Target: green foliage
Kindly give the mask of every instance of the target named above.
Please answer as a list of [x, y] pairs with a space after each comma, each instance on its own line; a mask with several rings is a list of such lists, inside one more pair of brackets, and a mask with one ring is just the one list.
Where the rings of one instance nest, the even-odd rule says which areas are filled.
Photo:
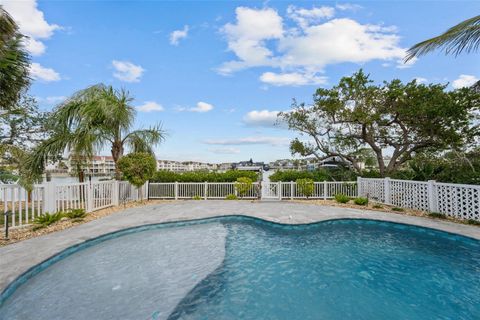
[[313, 180], [308, 178], [303, 178], [305, 179], [297, 179], [296, 181], [297, 191], [301, 194], [308, 198], [313, 195], [314, 191], [314, 182]]
[[338, 167], [340, 168], [324, 169], [320, 169], [313, 171], [284, 170], [279, 170], [274, 173], [269, 177], [271, 182], [288, 182], [295, 181], [299, 179], [310, 179], [316, 182], [329, 181], [352, 181], [356, 179], [356, 175], [354, 171], [344, 167]]
[[63, 217], [63, 213], [59, 212], [58, 213], [52, 214], [46, 213], [35, 218], [33, 222], [33, 230], [36, 230], [47, 227], [57, 222]]
[[238, 200], [238, 197], [234, 194], [230, 194], [228, 195], [227, 195], [225, 199], [228, 200]]
[[131, 153], [121, 158], [118, 163], [119, 168], [126, 180], [138, 188], [142, 186], [154, 175], [156, 168], [156, 160], [151, 154], [147, 153]]
[[[313, 107], [293, 102], [292, 111], [280, 113], [280, 117], [290, 129], [308, 136], [316, 143], [302, 141], [295, 139], [290, 145], [291, 153], [303, 156], [314, 156], [321, 160], [336, 156], [349, 164], [360, 174], [363, 162], [373, 160], [371, 154], [363, 154], [359, 158], [359, 151], [367, 147], [373, 152], [378, 163], [380, 175], [387, 176], [397, 171], [417, 153], [432, 150], [439, 151], [462, 147], [478, 135], [478, 123], [473, 121], [480, 102], [480, 94], [470, 88], [446, 90], [446, 85], [438, 84], [421, 85], [415, 81], [404, 83], [397, 79], [377, 85], [361, 70], [352, 76], [342, 78], [339, 83], [330, 89], [320, 88], [315, 94]], [[387, 153], [392, 155], [388, 162], [384, 161]]]
[[446, 219], [447, 218], [445, 214], [440, 213], [436, 212], [432, 212], [428, 213], [428, 216], [434, 218], [442, 219]]
[[202, 197], [198, 195], [196, 195], [191, 198], [194, 200], [202, 200]]
[[350, 201], [350, 197], [347, 196], [347, 195], [339, 193], [334, 196], [335, 201], [339, 203], [348, 203]]
[[358, 197], [353, 200], [356, 205], [359, 205], [364, 206], [368, 205], [368, 198], [362, 197]]
[[158, 170], [154, 175], [151, 180], [151, 182], [219, 182], [235, 182], [238, 178], [243, 177], [247, 177], [254, 181], [258, 179], [257, 173], [250, 171], [229, 170], [223, 173], [218, 172], [198, 171], [194, 171], [181, 173], [177, 173], [172, 171], [164, 170]]
[[66, 217], [70, 219], [79, 220], [83, 220], [86, 216], [87, 214], [85, 210], [83, 209], [70, 209], [70, 210], [62, 214]]
[[239, 195], [243, 198], [244, 196], [248, 194], [248, 192], [252, 189], [253, 183], [252, 179], [251, 179], [247, 177], [238, 177], [234, 185], [235, 189]]
[[406, 211], [402, 208], [398, 207], [394, 207], [390, 209], [393, 211], [399, 212], [403, 212]]
[[376, 204], [372, 206], [372, 208], [379, 209], [383, 209], [383, 206], [378, 204]]
[[467, 222], [467, 224], [474, 225], [480, 225], [480, 221], [479, 221], [472, 219], [468, 219]]

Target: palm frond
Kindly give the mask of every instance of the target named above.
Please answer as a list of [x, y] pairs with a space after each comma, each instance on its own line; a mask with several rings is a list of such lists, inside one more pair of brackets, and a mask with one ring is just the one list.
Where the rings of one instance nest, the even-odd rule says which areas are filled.
[[405, 63], [415, 57], [419, 57], [437, 49], [443, 48], [446, 54], [453, 54], [456, 56], [463, 52], [469, 53], [475, 51], [477, 51], [480, 45], [480, 15], [466, 20], [449, 29], [444, 33], [438, 36], [421, 42], [408, 49]]
[[153, 147], [164, 141], [166, 136], [166, 132], [162, 128], [162, 124], [157, 124], [157, 125], [147, 129], [136, 130], [131, 132], [125, 137], [123, 141], [129, 149], [133, 152], [144, 152], [154, 154]]

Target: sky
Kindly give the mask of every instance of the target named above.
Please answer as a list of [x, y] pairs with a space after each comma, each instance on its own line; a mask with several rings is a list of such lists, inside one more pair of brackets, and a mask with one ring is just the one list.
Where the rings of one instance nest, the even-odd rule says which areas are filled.
[[[480, 1], [359, 1], [355, 2], [321, 1], [118, 1], [0, 1], [19, 24], [21, 32], [29, 37], [25, 44], [32, 57], [30, 71], [34, 80], [29, 93], [38, 100], [42, 110], [50, 110], [68, 96], [91, 85], [103, 83], [128, 90], [135, 99], [132, 105], [138, 110], [134, 128], [145, 128], [161, 123], [167, 132], [166, 140], [154, 150], [158, 159], [207, 161], [216, 163], [245, 160], [268, 161], [291, 158], [288, 143], [297, 134], [281, 126], [274, 126], [277, 112], [289, 110], [293, 99], [310, 104], [315, 90], [320, 87], [328, 88], [362, 68], [377, 82], [398, 78], [405, 82], [414, 79], [427, 83], [449, 83], [450, 89], [470, 85], [480, 78], [478, 54], [464, 54], [456, 58], [436, 52], [404, 65], [405, 50], [416, 43], [441, 33], [450, 27], [480, 13]], [[108, 150], [99, 150], [100, 154], [108, 155]]]

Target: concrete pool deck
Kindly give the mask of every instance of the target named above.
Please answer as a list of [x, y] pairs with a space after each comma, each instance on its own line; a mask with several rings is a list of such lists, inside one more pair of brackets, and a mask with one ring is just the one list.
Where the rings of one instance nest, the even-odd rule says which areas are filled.
[[211, 201], [179, 201], [157, 204], [149, 204], [116, 212], [106, 217], [86, 223], [64, 230], [48, 234], [16, 243], [0, 248], [0, 293], [14, 280], [29, 269], [67, 248], [93, 238], [109, 233], [132, 227], [158, 223], [189, 220], [228, 215], [242, 215], [255, 217], [274, 222], [289, 224], [302, 224], [337, 219], [369, 219], [408, 224], [440, 230], [469, 237], [480, 240], [480, 228], [456, 223], [414, 216], [349, 208], [323, 206], [314, 204], [276, 201], [265, 202], [209, 200]]

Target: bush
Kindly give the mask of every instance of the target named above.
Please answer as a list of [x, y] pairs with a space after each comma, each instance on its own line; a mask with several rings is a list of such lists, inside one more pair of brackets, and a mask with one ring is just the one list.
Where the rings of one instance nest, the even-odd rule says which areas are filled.
[[248, 193], [251, 189], [253, 185], [253, 183], [251, 179], [247, 177], [239, 177], [235, 183], [235, 188], [237, 192], [242, 198], [246, 195], [248, 194]]
[[67, 218], [79, 221], [86, 217], [86, 213], [84, 209], [72, 209], [62, 214]]
[[359, 205], [363, 206], [368, 205], [368, 198], [362, 197], [358, 197], [354, 199], [354, 203], [357, 205]]
[[335, 201], [339, 203], [348, 203], [350, 199], [347, 195], [341, 194], [336, 194], [334, 197]]
[[305, 179], [297, 179], [296, 181], [297, 191], [308, 198], [313, 195], [314, 191], [314, 182], [313, 180], [308, 178], [303, 178]]
[[402, 212], [406, 211], [402, 208], [398, 207], [394, 207], [390, 209], [393, 211]]
[[218, 172], [198, 171], [194, 171], [181, 173], [177, 173], [172, 171], [164, 170], [158, 170], [149, 181], [154, 182], [163, 183], [172, 182], [235, 182], [238, 178], [243, 177], [248, 177], [253, 181], [257, 181], [258, 177], [257, 173], [250, 171], [229, 170], [223, 173]]
[[198, 196], [200, 195], [196, 195], [191, 198], [194, 200], [202, 200], [202, 197]]
[[147, 153], [132, 153], [122, 157], [118, 162], [118, 166], [123, 175], [125, 179], [138, 188], [142, 186], [154, 175], [156, 168], [156, 160], [151, 154]]
[[480, 221], [479, 221], [472, 219], [468, 219], [467, 222], [467, 224], [474, 225], [480, 225]]
[[227, 195], [225, 199], [228, 200], [238, 200], [238, 197], [234, 194], [230, 194], [228, 195]]
[[446, 219], [447, 218], [446, 215], [445, 215], [441, 213], [436, 212], [432, 212], [427, 214], [429, 215], [427, 216], [434, 218], [442, 219]]
[[63, 213], [59, 212], [59, 213], [52, 214], [46, 213], [42, 215], [36, 217], [33, 222], [34, 225], [33, 228], [35, 230], [47, 227], [57, 222], [63, 217]]

